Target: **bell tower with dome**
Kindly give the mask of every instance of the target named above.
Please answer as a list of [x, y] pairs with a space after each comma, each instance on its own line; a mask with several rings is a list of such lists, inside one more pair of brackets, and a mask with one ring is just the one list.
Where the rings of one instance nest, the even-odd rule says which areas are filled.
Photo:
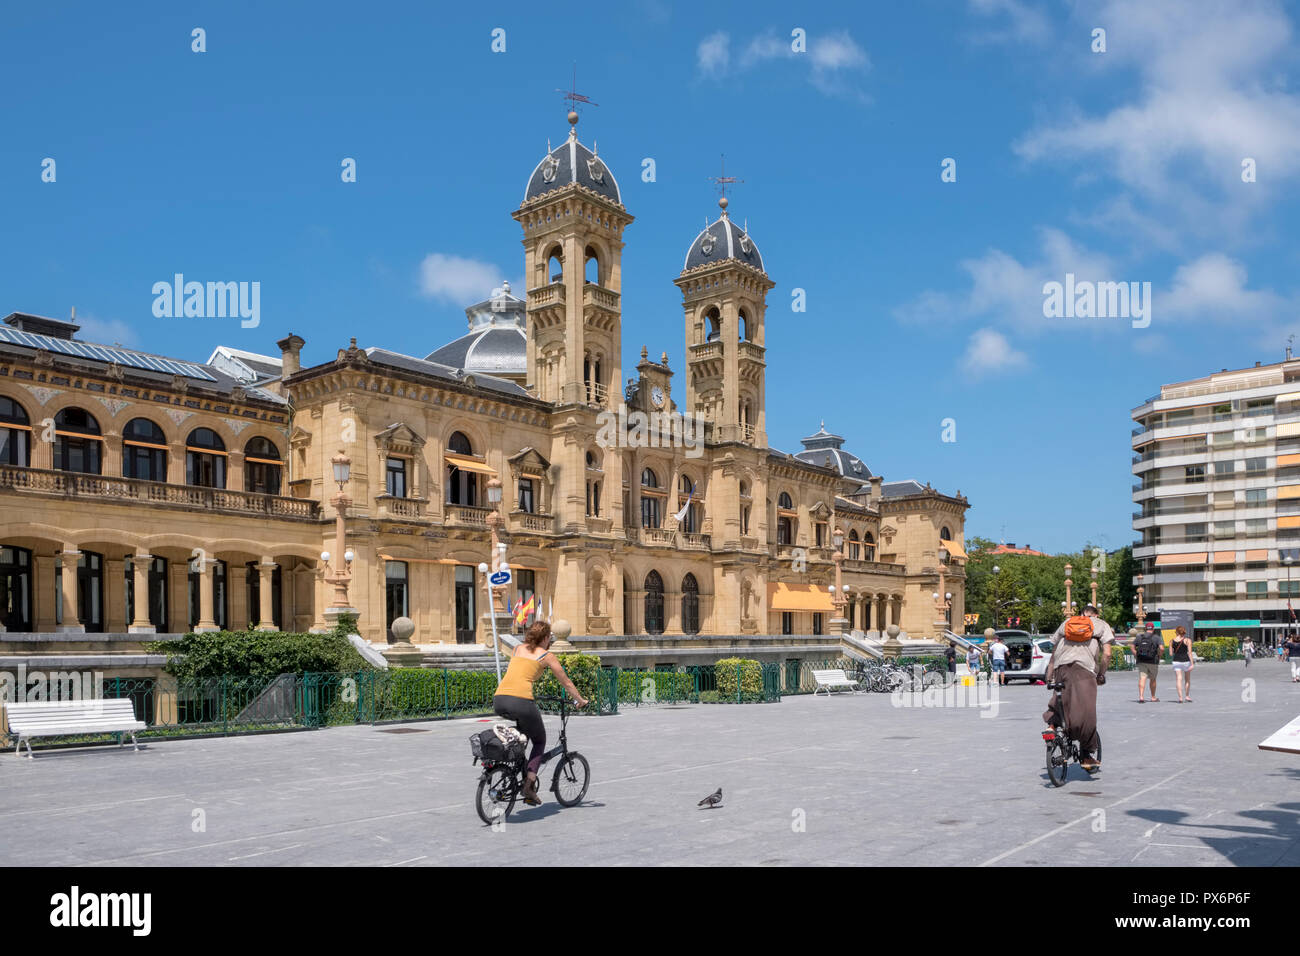
[[714, 441], [732, 441], [767, 448], [765, 425], [765, 294], [776, 285], [765, 273], [761, 253], [746, 229], [736, 225], [727, 214], [728, 200], [724, 194], [719, 200], [721, 215], [698, 235], [688, 249], [683, 269], [675, 283], [683, 294], [687, 361], [685, 406], [690, 413], [713, 423]]
[[577, 112], [569, 111], [569, 137], [559, 148], [549, 149], [530, 175], [522, 203], [512, 215], [524, 232], [527, 328], [527, 384], [537, 398], [557, 404], [583, 404], [603, 408], [616, 408], [621, 397], [621, 261], [623, 229], [634, 220], [623, 205], [615, 176], [593, 150], [576, 139]]

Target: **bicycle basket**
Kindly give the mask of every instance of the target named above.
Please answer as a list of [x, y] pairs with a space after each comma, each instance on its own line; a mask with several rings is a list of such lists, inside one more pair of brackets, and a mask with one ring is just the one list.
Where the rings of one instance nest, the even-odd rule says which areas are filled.
[[470, 746], [473, 757], [484, 762], [509, 762], [521, 760], [524, 754], [526, 738], [515, 729], [501, 725], [470, 735]]

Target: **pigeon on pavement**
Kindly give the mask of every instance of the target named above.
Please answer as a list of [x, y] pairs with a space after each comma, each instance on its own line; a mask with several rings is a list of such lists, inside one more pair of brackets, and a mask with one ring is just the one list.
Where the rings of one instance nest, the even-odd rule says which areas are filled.
[[722, 790], [720, 787], [716, 792], [700, 801], [697, 805], [699, 807], [707, 807], [711, 809], [721, 804], [722, 798]]

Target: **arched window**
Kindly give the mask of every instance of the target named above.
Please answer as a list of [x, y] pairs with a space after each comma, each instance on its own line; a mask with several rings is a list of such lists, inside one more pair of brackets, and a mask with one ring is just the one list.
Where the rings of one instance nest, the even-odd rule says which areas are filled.
[[645, 468], [642, 473], [641, 482], [642, 486], [641, 503], [641, 527], [646, 528], [660, 528], [662, 521], [662, 496], [654, 493], [649, 493], [657, 490], [659, 486], [657, 476], [651, 468]]
[[123, 477], [160, 482], [165, 482], [167, 477], [166, 468], [167, 458], [166, 439], [162, 429], [154, 422], [145, 418], [136, 418], [128, 422], [123, 432]]
[[282, 465], [278, 449], [268, 438], [258, 436], [251, 439], [245, 446], [245, 491], [274, 495], [279, 495], [281, 487]]
[[855, 529], [851, 529], [848, 538], [848, 557], [853, 560], [858, 560], [860, 557], [860, 541], [858, 533]]
[[951, 541], [952, 537], [949, 528], [945, 526], [941, 528], [940, 535], [941, 540]]
[[793, 511], [794, 509], [793, 502], [791, 497], [787, 492], [783, 492], [779, 495], [778, 502], [778, 507], [783, 510]]
[[683, 508], [687, 508], [680, 527], [682, 533], [693, 534], [700, 533], [700, 514], [701, 506], [700, 497], [695, 484], [688, 475], [682, 474], [679, 479], [678, 512]]
[[198, 428], [191, 432], [187, 440], [186, 459], [186, 484], [194, 486], [225, 489], [226, 485], [226, 463], [227, 455], [223, 441], [213, 430], [206, 428]]
[[863, 538], [864, 543], [863, 547], [865, 560], [871, 561], [875, 560], [875, 540], [872, 532], [865, 532]]
[[82, 408], [65, 408], [54, 417], [55, 430], [54, 467], [62, 471], [100, 475], [102, 462], [102, 443], [100, 429], [94, 417]]
[[721, 335], [721, 319], [720, 312], [717, 307], [711, 307], [705, 314], [706, 326], [705, 331], [706, 333], [705, 342], [711, 342], [719, 339]]
[[585, 249], [584, 256], [584, 276], [586, 283], [591, 284], [600, 285], [601, 274], [599, 257], [596, 251], [593, 247], [589, 246]]
[[696, 579], [693, 574], [688, 573], [683, 580], [682, 587], [681, 612], [682, 629], [685, 634], [698, 634], [700, 629], [699, 616], [699, 587]]
[[658, 572], [652, 570], [645, 579], [644, 614], [644, 630], [650, 634], [662, 634], [664, 629], [664, 588], [663, 581]]
[[560, 247], [557, 245], [551, 249], [547, 256], [547, 271], [550, 283], [555, 283], [562, 282], [564, 277], [563, 272], [563, 260]]
[[741, 309], [738, 313], [738, 339], [741, 341], [747, 341], [749, 338], [748, 330], [749, 320], [745, 310]]
[[[447, 473], [447, 499], [448, 503], [472, 507], [477, 507], [477, 473], [458, 467], [453, 464], [448, 464]], [[448, 453], [470, 456], [474, 454], [471, 442], [463, 432], [457, 431], [450, 436], [447, 445]]]
[[740, 506], [740, 534], [747, 536], [750, 532], [751, 497], [750, 490], [750, 484], [746, 481], [742, 481], [739, 488]]
[[0, 465], [9, 465], [25, 467], [30, 466], [31, 432], [30, 421], [23, 407], [11, 399], [0, 395]]
[[34, 630], [32, 560], [32, 551], [10, 546], [0, 546], [0, 622], [8, 631], [21, 632], [30, 632]]
[[586, 469], [588, 473], [586, 477], [586, 515], [594, 517], [600, 517], [601, 493], [602, 480], [599, 476], [601, 472], [600, 462], [595, 453], [586, 451]]

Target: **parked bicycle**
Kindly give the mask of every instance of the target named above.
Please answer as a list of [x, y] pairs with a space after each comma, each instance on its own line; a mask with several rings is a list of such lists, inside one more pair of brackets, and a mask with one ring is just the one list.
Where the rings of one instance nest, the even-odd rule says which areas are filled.
[[[477, 786], [476, 809], [481, 819], [489, 825], [508, 816], [523, 791], [526, 769], [526, 747], [503, 748], [504, 755], [490, 754], [482, 748], [478, 734], [471, 736], [471, 749], [476, 763], [481, 762], [483, 770]], [[560, 806], [573, 807], [580, 803], [589, 787], [590, 771], [588, 761], [578, 752], [569, 750], [567, 744], [567, 723], [570, 713], [567, 697], [536, 697], [537, 702], [559, 702], [561, 729], [557, 746], [545, 753], [539, 769], [554, 758], [559, 758], [550, 788]]]
[[[1061, 693], [1064, 683], [1060, 681], [1053, 681], [1046, 686], [1054, 692], [1052, 708], [1054, 719], [1052, 728], [1041, 733], [1046, 745], [1046, 767], [1050, 781], [1054, 787], [1062, 787], [1066, 781], [1070, 762], [1080, 763], [1084, 753], [1079, 741], [1072, 739], [1064, 727], [1064, 707]], [[1099, 774], [1102, 755], [1101, 737], [1098, 732], [1095, 758], [1099, 764], [1095, 770], [1084, 770], [1091, 775]]]

